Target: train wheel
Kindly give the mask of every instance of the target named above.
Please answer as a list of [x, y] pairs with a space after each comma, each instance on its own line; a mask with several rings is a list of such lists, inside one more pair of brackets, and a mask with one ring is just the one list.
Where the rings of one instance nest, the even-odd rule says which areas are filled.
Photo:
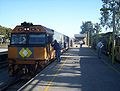
[[38, 71], [39, 73], [42, 68], [39, 64], [38, 62], [36, 65], [35, 63], [35, 75], [36, 73], [37, 75]]
[[8, 69], [9, 76], [13, 76], [14, 74], [14, 65], [10, 65], [9, 64]]
[[23, 69], [22, 67], [23, 74], [27, 74], [28, 73], [28, 69], [27, 65], [24, 65]]

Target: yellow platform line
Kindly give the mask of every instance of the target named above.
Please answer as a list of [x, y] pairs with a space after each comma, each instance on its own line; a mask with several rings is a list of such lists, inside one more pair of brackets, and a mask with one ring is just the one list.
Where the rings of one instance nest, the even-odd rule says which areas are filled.
[[45, 87], [44, 91], [48, 91], [49, 88], [54, 80], [58, 75], [58, 74], [62, 69], [66, 61], [64, 61], [64, 62], [61, 66], [55, 73], [53, 78], [49, 81], [48, 80], [48, 85]]

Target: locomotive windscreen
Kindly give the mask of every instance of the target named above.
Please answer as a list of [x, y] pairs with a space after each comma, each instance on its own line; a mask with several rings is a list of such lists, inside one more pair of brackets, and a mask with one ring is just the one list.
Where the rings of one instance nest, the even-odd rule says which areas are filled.
[[45, 34], [12, 34], [11, 39], [11, 44], [13, 45], [17, 45], [30, 44], [40, 44], [44, 45], [46, 43], [46, 39]]
[[26, 37], [26, 34], [12, 34], [11, 39], [11, 44], [26, 44], [26, 39], [27, 41]]
[[29, 44], [45, 44], [45, 34], [30, 34], [29, 37]]

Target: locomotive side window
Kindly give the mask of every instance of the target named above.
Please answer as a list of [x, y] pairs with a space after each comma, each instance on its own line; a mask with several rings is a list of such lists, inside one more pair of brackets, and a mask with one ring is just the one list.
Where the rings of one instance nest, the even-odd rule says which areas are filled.
[[52, 43], [53, 39], [53, 36], [52, 35], [47, 37], [47, 41], [48, 43]]
[[45, 44], [45, 34], [30, 34], [29, 37], [29, 44]]
[[26, 37], [26, 34], [12, 34], [11, 43], [12, 44], [26, 44], [26, 39], [27, 41]]

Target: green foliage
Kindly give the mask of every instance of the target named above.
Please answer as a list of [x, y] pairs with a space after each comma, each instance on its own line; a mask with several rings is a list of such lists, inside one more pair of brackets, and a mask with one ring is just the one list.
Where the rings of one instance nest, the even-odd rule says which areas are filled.
[[[117, 12], [118, 11], [120, 11], [120, 2], [119, 2], [115, 0], [102, 0], [103, 4], [101, 10], [100, 8], [101, 14], [100, 23], [103, 27], [106, 26], [110, 28], [114, 27], [113, 26], [112, 16], [113, 14], [113, 10], [115, 10], [115, 13], [117, 15], [116, 11]], [[118, 18], [117, 17], [116, 15], [116, 19], [115, 18], [116, 22], [116, 26], [117, 25], [119, 24], [118, 20], [120, 19]]]
[[84, 34], [82, 33], [87, 33], [89, 31], [94, 31], [93, 27], [93, 23], [90, 21], [86, 21], [88, 22], [83, 22], [81, 27], [80, 28], [82, 29], [81, 33]]
[[97, 34], [98, 33], [101, 32], [101, 28], [102, 29], [100, 25], [101, 24], [95, 23], [94, 26], [94, 32], [95, 30]]
[[88, 22], [83, 22], [82, 26], [80, 28], [83, 30], [79, 33], [85, 34], [83, 33], [86, 33], [88, 37], [87, 38], [87, 44], [90, 45], [91, 45], [92, 34], [94, 33], [93, 23], [90, 21], [86, 21]]
[[12, 29], [10, 28], [4, 27], [0, 25], [0, 35], [2, 35], [7, 39], [9, 39]]

